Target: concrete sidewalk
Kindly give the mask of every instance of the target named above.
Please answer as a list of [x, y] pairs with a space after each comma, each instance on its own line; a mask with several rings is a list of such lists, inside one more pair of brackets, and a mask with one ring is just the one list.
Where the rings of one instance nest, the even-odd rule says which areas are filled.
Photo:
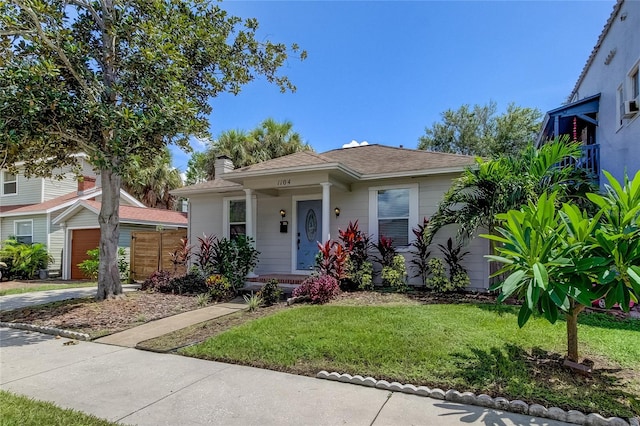
[[[96, 295], [97, 289], [94, 285], [94, 287], [89, 287], [65, 289], [42, 291], [11, 295], [0, 296], [0, 310], [6, 311], [58, 301], [77, 298], [92, 297]], [[122, 284], [123, 291], [127, 292], [132, 291], [136, 291], [140, 286], [136, 284]]]
[[96, 342], [101, 343], [134, 348], [140, 342], [161, 336], [180, 329], [212, 319], [227, 315], [246, 308], [246, 304], [230, 302], [210, 306], [208, 307], [186, 312], [157, 320], [117, 333], [95, 340]]
[[416, 396], [248, 367], [212, 362], [175, 355], [151, 353], [128, 348], [86, 342], [65, 346], [66, 339], [57, 339], [43, 334], [0, 328], [0, 388], [41, 400], [51, 401], [62, 407], [77, 409], [107, 419], [127, 424], [148, 425], [188, 425], [203, 424], [226, 425], [434, 425], [539, 425], [560, 426], [564, 423]]

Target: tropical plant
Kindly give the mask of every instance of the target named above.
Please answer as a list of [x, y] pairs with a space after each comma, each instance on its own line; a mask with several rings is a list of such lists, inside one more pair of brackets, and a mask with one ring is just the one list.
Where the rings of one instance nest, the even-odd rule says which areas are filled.
[[347, 258], [345, 266], [345, 277], [340, 282], [342, 290], [353, 290], [354, 288], [365, 289], [373, 289], [373, 282], [372, 278], [373, 270], [372, 264], [369, 260], [369, 255], [368, 251], [371, 246], [371, 237], [359, 229], [357, 219], [354, 223], [350, 222], [345, 230], [339, 230], [339, 238], [343, 247], [347, 254]]
[[577, 320], [578, 314], [595, 300], [604, 297], [608, 307], [618, 302], [623, 310], [628, 310], [630, 299], [637, 301], [640, 296], [640, 216], [640, 172], [630, 182], [626, 176], [623, 186], [608, 173], [604, 172], [609, 181], [605, 195], [590, 193], [586, 196], [599, 208], [595, 215], [573, 204], [564, 203], [561, 210], [556, 209], [556, 193], [549, 195], [543, 194], [536, 203], [532, 202], [519, 210], [513, 210], [498, 216], [502, 226], [497, 228], [498, 235], [482, 235], [499, 243], [496, 249], [499, 255], [488, 255], [489, 259], [505, 265], [497, 272], [511, 274], [504, 280], [491, 288], [501, 291], [499, 299], [503, 300], [513, 295], [524, 301], [518, 316], [518, 324], [522, 328], [534, 311], [539, 312], [553, 324], [561, 313], [565, 316], [567, 324], [567, 351], [569, 360], [578, 362], [578, 339]]
[[206, 279], [206, 285], [208, 289], [208, 293], [213, 301], [217, 301], [230, 299], [234, 294], [235, 292], [233, 287], [229, 280], [224, 276], [219, 274], [215, 274], [210, 276]]
[[415, 271], [414, 277], [420, 277], [423, 284], [425, 286], [430, 272], [429, 263], [428, 264], [431, 254], [429, 250], [428, 227], [429, 221], [425, 216], [422, 224], [418, 224], [416, 228], [411, 228], [415, 238], [411, 243], [413, 258], [409, 261]]
[[469, 254], [469, 251], [462, 252], [463, 246], [461, 242], [454, 246], [452, 238], [448, 238], [446, 246], [438, 243], [438, 246], [443, 255], [443, 259], [446, 263], [449, 269], [449, 275], [451, 280], [453, 281], [454, 277], [460, 274], [467, 274], [466, 270], [461, 263], [465, 256]]
[[173, 252], [169, 252], [170, 259], [173, 265], [173, 274], [176, 275], [179, 268], [185, 268], [191, 257], [192, 253], [193, 246], [188, 244], [188, 237], [180, 238], [180, 242], [177, 247]]
[[406, 266], [404, 257], [401, 255], [397, 255], [393, 257], [391, 265], [383, 266], [381, 273], [383, 284], [389, 286], [398, 292], [404, 292], [408, 291]]
[[346, 273], [345, 268], [348, 256], [347, 251], [336, 241], [331, 241], [329, 240], [324, 243], [318, 243], [319, 252], [316, 261], [316, 268], [320, 276], [328, 275], [333, 277], [339, 281], [346, 277], [345, 276]]
[[172, 277], [170, 271], [160, 270], [152, 273], [141, 285], [141, 291], [154, 291], [164, 293], [170, 293], [169, 284]]
[[30, 279], [36, 277], [40, 269], [46, 269], [49, 263], [53, 263], [54, 259], [49, 254], [45, 245], [41, 243], [28, 244], [20, 243], [14, 239], [8, 239], [3, 242], [0, 251], [0, 260], [6, 263], [8, 267], [10, 276], [18, 276]]
[[259, 294], [254, 294], [252, 291], [250, 295], [243, 295], [243, 299], [244, 299], [247, 306], [249, 312], [252, 312], [258, 309], [263, 303], [263, 301]]
[[212, 234], [208, 235], [204, 234], [202, 237], [198, 237], [199, 249], [193, 254], [195, 258], [194, 266], [198, 267], [203, 274], [208, 275], [215, 271], [214, 246], [217, 240], [216, 236]]
[[381, 235], [378, 243], [373, 246], [378, 250], [379, 255], [375, 260], [383, 267], [388, 266], [392, 266], [394, 259], [397, 254], [395, 247], [393, 245], [393, 241], [391, 238], [387, 238]]
[[198, 307], [203, 307], [207, 306], [210, 300], [210, 295], [207, 293], [201, 293], [196, 296], [197, 303]]
[[318, 276], [312, 276], [304, 280], [303, 283], [294, 290], [292, 295], [295, 297], [299, 297], [303, 296], [308, 297], [312, 303], [321, 304], [328, 302], [340, 294], [340, 289], [338, 281], [335, 277], [327, 275], [322, 275]]
[[[87, 251], [86, 254], [89, 257], [77, 265], [78, 267], [84, 275], [86, 277], [92, 280], [97, 280], [99, 271], [100, 257], [99, 248], [95, 248]], [[129, 264], [126, 258], [127, 254], [125, 248], [119, 246], [118, 251], [118, 268], [121, 280], [127, 279], [129, 274]]]
[[[69, 171], [67, 166], [80, 173], [82, 161], [89, 161], [100, 173], [103, 193], [99, 216], [102, 256], [96, 297], [99, 301], [122, 293], [117, 264], [117, 243], [119, 236], [120, 185], [133, 158], [150, 158], [161, 154], [168, 144], [175, 144], [189, 151], [189, 136], [206, 136], [209, 125], [207, 116], [212, 110], [210, 99], [226, 92], [237, 94], [244, 85], [261, 75], [284, 91], [296, 89], [288, 78], [279, 74], [279, 69], [298, 48], [257, 38], [258, 20], [231, 16], [216, 3], [205, 0], [130, 2], [107, 0], [62, 2], [41, 0], [0, 2], [0, 59], [0, 151], [10, 172], [17, 172], [16, 164], [21, 164], [26, 174], [45, 176]], [[85, 152], [86, 160], [75, 154]], [[301, 60], [307, 55], [300, 52]]]
[[279, 286], [278, 280], [274, 279], [271, 279], [266, 282], [258, 293], [262, 303], [266, 306], [270, 306], [278, 302], [282, 294], [282, 291]]

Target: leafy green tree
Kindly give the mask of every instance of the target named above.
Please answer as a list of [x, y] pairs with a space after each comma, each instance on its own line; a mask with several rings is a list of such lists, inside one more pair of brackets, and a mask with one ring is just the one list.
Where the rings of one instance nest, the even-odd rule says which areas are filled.
[[496, 116], [497, 104], [492, 101], [485, 105], [463, 105], [457, 110], [449, 109], [441, 113], [442, 121], [433, 123], [431, 127], [425, 128], [425, 134], [419, 138], [418, 149], [490, 157], [516, 154], [533, 142], [540, 128], [542, 114], [537, 108], [520, 107], [512, 103], [508, 105], [506, 112]]
[[16, 162], [23, 161], [26, 175], [52, 175], [63, 166], [78, 166], [78, 159], [71, 154], [85, 152], [101, 176], [103, 195], [99, 220], [101, 231], [100, 251], [101, 255], [97, 300], [112, 297], [122, 292], [117, 265], [117, 243], [119, 235], [119, 192], [123, 175], [132, 157], [149, 158], [160, 155], [169, 142], [187, 149], [189, 136], [205, 137], [208, 129], [207, 115], [212, 111], [208, 101], [222, 92], [239, 93], [243, 85], [261, 75], [284, 91], [296, 89], [288, 78], [277, 72], [292, 52], [307, 56], [296, 47], [257, 39], [258, 20], [230, 16], [216, 3], [205, 0], [160, 0], [156, 1], [72, 0], [67, 2], [51, 0], [15, 0], [0, 3], [0, 151], [7, 154], [7, 164], [14, 172]]
[[145, 158], [141, 158], [137, 156], [129, 160], [129, 165], [123, 173], [123, 186], [126, 191], [133, 195], [141, 201], [148, 207], [166, 209], [173, 209], [175, 199], [168, 191], [178, 188], [182, 186], [182, 179], [179, 171], [172, 166], [172, 160], [170, 151], [166, 147], [159, 156], [152, 157], [150, 164], [147, 158], [147, 164], [144, 163]]
[[207, 173], [206, 169], [207, 165], [207, 154], [204, 152], [193, 152], [187, 164], [186, 176], [185, 185], [192, 185], [198, 183], [203, 182], [207, 180]]
[[241, 167], [306, 150], [311, 150], [310, 146], [304, 142], [298, 132], [293, 131], [293, 123], [289, 121], [279, 122], [269, 118], [248, 133], [242, 130], [229, 130], [224, 132], [212, 144], [207, 152], [207, 172], [210, 179], [214, 178], [215, 173], [214, 164], [217, 157], [221, 155], [225, 155], [232, 159], [233, 163], [236, 167]]
[[482, 235], [500, 244], [495, 247], [499, 255], [486, 256], [491, 260], [504, 265], [496, 274], [509, 274], [505, 280], [491, 288], [500, 291], [499, 301], [514, 296], [524, 301], [518, 316], [519, 327], [524, 326], [533, 312], [538, 312], [553, 324], [562, 313], [567, 323], [567, 358], [575, 363], [579, 360], [577, 319], [580, 312], [598, 298], [605, 297], [607, 307], [618, 302], [623, 310], [628, 311], [631, 298], [637, 302], [640, 297], [640, 172], [631, 182], [626, 178], [623, 186], [610, 175], [604, 172], [610, 182], [605, 195], [589, 193], [588, 198], [597, 205], [598, 211], [593, 215], [574, 204], [564, 203], [561, 209], [557, 208], [556, 192], [548, 196], [545, 192], [536, 202], [530, 202], [519, 210], [511, 210], [496, 217], [502, 222], [496, 229], [499, 235]]

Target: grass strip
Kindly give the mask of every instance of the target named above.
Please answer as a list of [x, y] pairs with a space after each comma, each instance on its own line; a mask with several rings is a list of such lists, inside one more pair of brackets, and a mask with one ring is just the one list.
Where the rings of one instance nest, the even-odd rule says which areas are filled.
[[90, 283], [78, 284], [46, 284], [38, 286], [29, 286], [25, 287], [15, 288], [0, 290], [0, 296], [38, 292], [51, 290], [70, 289], [76, 288], [95, 287], [96, 285], [95, 281]]

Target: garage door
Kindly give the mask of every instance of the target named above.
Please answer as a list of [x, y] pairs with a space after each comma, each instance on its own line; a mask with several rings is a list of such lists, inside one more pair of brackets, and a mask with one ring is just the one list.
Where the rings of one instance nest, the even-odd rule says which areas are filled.
[[71, 279], [84, 279], [86, 278], [77, 265], [88, 258], [87, 251], [98, 247], [100, 236], [100, 229], [83, 229], [79, 230], [72, 230], [71, 255]]

